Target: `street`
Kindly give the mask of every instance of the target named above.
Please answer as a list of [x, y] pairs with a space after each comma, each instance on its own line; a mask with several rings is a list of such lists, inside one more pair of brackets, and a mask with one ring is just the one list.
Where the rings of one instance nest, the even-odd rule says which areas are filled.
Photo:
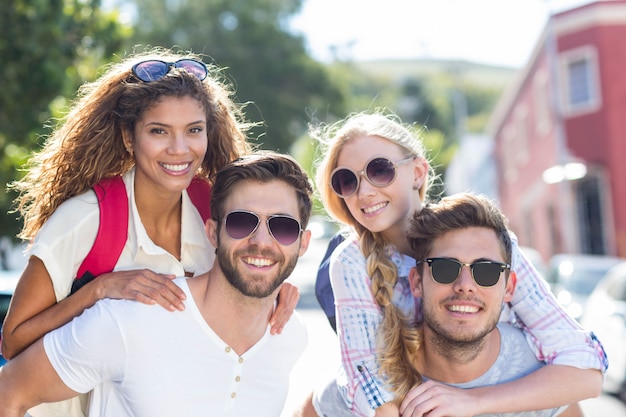
[[[294, 409], [299, 405], [315, 386], [322, 383], [332, 377], [340, 363], [338, 341], [316, 299], [314, 289], [315, 277], [319, 263], [326, 249], [327, 240], [322, 239], [312, 239], [309, 249], [301, 259], [289, 280], [300, 288], [301, 298], [297, 309], [307, 324], [309, 332], [309, 345], [294, 369], [292, 377], [292, 383], [285, 407], [281, 417], [291, 417]], [[582, 401], [581, 406], [586, 417], [626, 417], [626, 405], [614, 397], [607, 395], [603, 395], [598, 398]]]

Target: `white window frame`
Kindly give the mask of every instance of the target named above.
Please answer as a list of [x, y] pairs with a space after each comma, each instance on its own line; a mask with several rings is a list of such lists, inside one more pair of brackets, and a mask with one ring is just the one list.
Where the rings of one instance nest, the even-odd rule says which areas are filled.
[[[561, 53], [560, 58], [561, 102], [564, 115], [570, 117], [597, 111], [601, 106], [601, 93], [598, 60], [598, 56], [596, 48], [590, 45], [587, 45], [567, 51]], [[570, 69], [575, 63], [584, 62], [586, 66], [585, 77], [588, 98], [585, 102], [572, 103], [571, 74]]]

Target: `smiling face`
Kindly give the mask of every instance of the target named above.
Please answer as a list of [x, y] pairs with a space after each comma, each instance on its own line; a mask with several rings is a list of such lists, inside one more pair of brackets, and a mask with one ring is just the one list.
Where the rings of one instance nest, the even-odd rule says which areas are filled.
[[303, 231], [298, 239], [290, 245], [282, 245], [272, 237], [267, 227], [267, 216], [279, 214], [288, 215], [300, 221], [297, 198], [294, 188], [281, 180], [274, 180], [266, 183], [253, 180], [243, 180], [236, 184], [224, 205], [224, 213], [229, 213], [235, 210], [253, 211], [261, 217], [261, 221], [256, 231], [250, 235], [241, 239], [233, 239], [227, 234], [223, 222], [219, 224], [213, 220], [208, 222], [209, 238], [217, 249], [217, 260], [224, 275], [231, 285], [245, 296], [259, 298], [269, 297], [292, 272], [298, 259], [307, 249], [310, 237], [310, 230]]
[[147, 110], [137, 122], [135, 128], [133, 141], [125, 140], [127, 147], [132, 147], [135, 158], [136, 170], [136, 184], [137, 188], [153, 190], [160, 193], [166, 191], [179, 193], [188, 187], [193, 177], [201, 164], [206, 152], [208, 143], [205, 112], [198, 101], [190, 97], [164, 97], [155, 105]]
[[[413, 188], [423, 184], [428, 169], [422, 158], [417, 158], [412, 161], [396, 166], [396, 177], [392, 183], [383, 187], [375, 187], [361, 175], [358, 191], [344, 199], [345, 203], [353, 217], [363, 226], [373, 232], [380, 232], [403, 236], [408, 226], [408, 220], [415, 210], [422, 206], [419, 195]], [[346, 167], [356, 172], [362, 171], [365, 167], [366, 163], [374, 157], [384, 157], [395, 163], [407, 158], [407, 152], [392, 142], [377, 136], [361, 136], [353, 139], [346, 143], [339, 154], [336, 167]]]
[[[438, 346], [458, 347], [459, 343], [470, 344], [479, 342], [497, 326], [503, 302], [511, 299], [515, 283], [514, 273], [505, 283], [505, 276], [503, 272], [497, 284], [491, 287], [481, 287], [474, 281], [469, 267], [463, 266], [459, 276], [452, 284], [440, 284], [435, 282], [427, 265], [423, 265], [423, 274], [420, 278], [414, 268], [411, 272], [411, 282], [415, 297], [422, 297], [424, 321], [424, 335], [427, 340], [436, 341]], [[463, 263], [471, 263], [482, 260], [505, 262], [503, 250], [494, 230], [484, 227], [469, 227], [450, 231], [436, 238], [428, 257], [441, 257], [455, 259]]]

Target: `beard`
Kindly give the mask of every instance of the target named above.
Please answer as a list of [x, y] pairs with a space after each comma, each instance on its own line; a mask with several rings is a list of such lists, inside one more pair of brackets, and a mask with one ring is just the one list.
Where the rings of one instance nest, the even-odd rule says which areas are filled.
[[437, 351], [443, 356], [461, 362], [469, 361], [475, 358], [480, 352], [487, 340], [486, 336], [496, 328], [499, 321], [500, 311], [494, 309], [492, 314], [488, 317], [484, 325], [478, 328], [460, 328], [457, 325], [452, 328], [448, 327], [437, 318], [435, 306], [425, 303], [423, 305], [423, 323], [425, 327], [429, 329], [428, 334], [428, 340]]
[[[296, 265], [298, 258], [298, 251], [292, 256], [288, 258], [281, 257], [276, 259], [276, 253], [265, 253], [261, 251], [254, 252], [250, 250], [241, 251], [237, 251], [230, 253], [222, 245], [218, 245], [216, 252], [216, 258], [227, 281], [236, 289], [245, 296], [257, 298], [264, 298], [270, 296], [289, 276], [293, 271]], [[261, 255], [276, 260], [279, 268], [274, 276], [269, 276], [265, 273], [254, 274], [246, 271], [246, 277], [236, 266], [236, 260], [247, 255]]]

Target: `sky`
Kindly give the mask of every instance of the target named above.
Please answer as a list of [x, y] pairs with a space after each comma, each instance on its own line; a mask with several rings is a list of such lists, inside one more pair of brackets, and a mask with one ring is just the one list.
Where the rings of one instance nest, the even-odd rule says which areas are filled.
[[558, 12], [590, 2], [582, 0], [304, 0], [302, 11], [290, 21], [291, 29], [306, 36], [308, 51], [318, 60], [328, 62], [332, 60], [331, 48], [334, 47], [338, 57], [359, 61], [381, 59], [458, 59], [481, 63], [518, 68], [524, 66], [543, 30], [551, 12]]

